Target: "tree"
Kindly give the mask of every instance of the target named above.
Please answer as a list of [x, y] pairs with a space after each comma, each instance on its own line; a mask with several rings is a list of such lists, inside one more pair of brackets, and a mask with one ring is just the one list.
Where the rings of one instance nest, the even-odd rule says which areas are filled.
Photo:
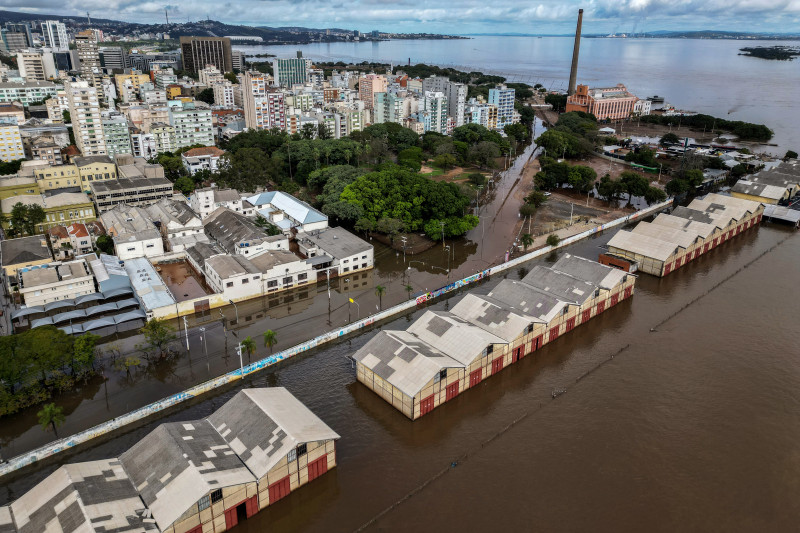
[[163, 357], [170, 345], [176, 338], [173, 327], [169, 325], [167, 321], [162, 319], [154, 318], [146, 323], [144, 327], [139, 330], [143, 335], [146, 343], [142, 348], [145, 352], [154, 351], [158, 357]]
[[628, 206], [630, 204], [633, 197], [643, 197], [649, 188], [649, 181], [644, 176], [632, 171], [624, 171], [620, 176], [620, 181], [624, 186], [629, 195]]
[[453, 167], [457, 162], [457, 161], [454, 155], [448, 153], [444, 153], [437, 156], [434, 160], [434, 165], [438, 167], [443, 170], [446, 170]]
[[248, 361], [250, 360], [251, 356], [256, 350], [256, 344], [254, 340], [249, 336], [241, 341], [241, 347], [246, 353], [248, 357]]
[[24, 158], [6, 162], [4, 161], [0, 161], [0, 175], [8, 175], [15, 174], [20, 170], [21, 164], [25, 160]]
[[538, 190], [533, 190], [525, 199], [525, 201], [530, 204], [537, 208], [547, 201], [547, 196], [543, 192]]
[[533, 204], [529, 203], [523, 203], [519, 210], [519, 214], [524, 218], [531, 217], [535, 214], [537, 208]]
[[731, 169], [731, 177], [738, 179], [747, 174], [747, 166], [740, 163], [736, 165]]
[[680, 143], [680, 138], [674, 133], [670, 132], [663, 135], [660, 140], [659, 144], [662, 146], [672, 145]]
[[560, 240], [559, 236], [554, 233], [547, 236], [546, 243], [547, 245], [553, 247], [557, 246], [559, 244]]
[[233, 72], [226, 72], [224, 75], [225, 78], [233, 84], [238, 84], [238, 79], [235, 73]]
[[116, 359], [113, 364], [113, 369], [120, 371], [124, 370], [127, 377], [130, 377], [131, 369], [133, 367], [135, 367], [141, 364], [141, 360], [137, 357], [133, 356], [127, 356], [125, 357]]
[[784, 158], [785, 160], [790, 159], [796, 159], [798, 158], [798, 154], [797, 152], [792, 150], [788, 150], [785, 155]]
[[9, 223], [16, 229], [24, 231], [27, 235], [34, 235], [36, 232], [36, 227], [46, 220], [46, 215], [42, 206], [35, 204], [26, 205], [20, 202], [13, 205], [9, 219]]
[[214, 89], [209, 87], [201, 91], [196, 95], [195, 99], [206, 103], [210, 105], [214, 104]]
[[647, 190], [644, 195], [644, 199], [648, 205], [664, 201], [667, 197], [667, 195], [664, 191], [659, 188], [650, 186]]
[[579, 165], [575, 165], [569, 168], [568, 181], [572, 188], [580, 192], [588, 192], [593, 188], [597, 175], [595, 171], [591, 167]]
[[406, 284], [404, 287], [404, 288], [408, 295], [408, 298], [410, 301], [411, 297], [411, 293], [414, 291], [413, 286]]
[[114, 255], [114, 243], [113, 238], [107, 235], [100, 235], [97, 239], [95, 244], [98, 250], [108, 255]]
[[46, 382], [48, 376], [64, 368], [71, 360], [73, 352], [73, 338], [69, 335], [52, 325], [46, 325], [26, 331], [18, 337], [15, 350], [18, 356], [23, 360], [28, 362], [30, 370], [37, 373], [42, 383]]
[[484, 186], [488, 180], [484, 174], [477, 172], [472, 173], [468, 174], [467, 178], [469, 182], [476, 186]]
[[605, 175], [601, 179], [597, 186], [598, 195], [602, 198], [609, 202], [613, 202], [619, 199], [626, 190], [625, 185], [619, 181], [611, 179], [609, 175]]
[[73, 374], [80, 372], [90, 371], [94, 369], [94, 365], [96, 358], [96, 346], [101, 337], [91, 333], [86, 333], [74, 339], [73, 350]]
[[53, 431], [56, 438], [58, 438], [57, 430], [57, 426], [61, 425], [65, 420], [62, 407], [57, 407], [54, 403], [44, 404], [42, 409], [37, 414], [39, 424], [46, 432], [48, 428], [52, 428]]
[[375, 231], [389, 235], [389, 236], [392, 243], [395, 235], [403, 230], [404, 226], [403, 222], [398, 219], [385, 217], [378, 220], [374, 228]]
[[523, 246], [523, 251], [527, 253], [527, 248], [532, 245], [534, 241], [533, 237], [530, 234], [526, 233], [522, 235], [521, 239], [521, 243]]
[[704, 179], [704, 176], [702, 171], [698, 169], [687, 170], [684, 174], [684, 177], [689, 184], [694, 187], [697, 187], [701, 185]]
[[183, 194], [188, 195], [194, 191], [195, 187], [195, 181], [191, 177], [187, 176], [180, 176], [175, 182], [175, 188], [181, 191]]
[[375, 289], [375, 294], [378, 295], [379, 299], [379, 306], [381, 310], [382, 308], [382, 297], [385, 292], [385, 287], [381, 285], [376, 285], [374, 291]]
[[469, 153], [469, 159], [475, 162], [482, 168], [490, 168], [494, 167], [494, 159], [500, 155], [500, 151], [497, 144], [487, 141], [483, 141], [470, 148]]
[[277, 337], [276, 333], [272, 330], [268, 330], [263, 333], [264, 346], [269, 348], [271, 354], [274, 347], [277, 343]]
[[666, 193], [671, 196], [677, 196], [684, 193], [688, 192], [690, 189], [690, 184], [685, 180], [678, 178], [674, 178], [666, 184], [665, 189]]
[[71, 122], [71, 116], [69, 111], [68, 110], [64, 110], [63, 112], [62, 110], [62, 117], [64, 124], [70, 124]]

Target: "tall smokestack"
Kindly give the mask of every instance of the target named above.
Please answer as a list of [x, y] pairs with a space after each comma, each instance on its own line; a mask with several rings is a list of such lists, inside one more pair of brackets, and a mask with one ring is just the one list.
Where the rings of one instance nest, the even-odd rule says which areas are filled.
[[573, 54], [568, 89], [568, 95], [573, 95], [576, 90], [577, 73], [579, 54], [581, 34], [583, 9], [579, 9], [574, 44]]

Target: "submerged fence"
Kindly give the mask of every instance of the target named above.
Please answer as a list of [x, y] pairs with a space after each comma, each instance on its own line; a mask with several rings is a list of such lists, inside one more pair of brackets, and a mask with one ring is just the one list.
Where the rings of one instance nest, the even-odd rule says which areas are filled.
[[477, 273], [420, 296], [413, 300], [406, 301], [363, 319], [326, 333], [238, 369], [185, 390], [68, 437], [63, 438], [15, 457], [0, 466], [0, 477], [42, 460], [139, 421], [188, 400], [241, 379], [299, 354], [370, 326], [379, 321], [413, 310], [417, 306], [495, 274], [502, 272], [542, 256], [555, 249], [564, 247], [603, 231], [643, 218], [670, 206], [673, 200], [669, 200], [564, 239], [555, 247], [545, 247]]

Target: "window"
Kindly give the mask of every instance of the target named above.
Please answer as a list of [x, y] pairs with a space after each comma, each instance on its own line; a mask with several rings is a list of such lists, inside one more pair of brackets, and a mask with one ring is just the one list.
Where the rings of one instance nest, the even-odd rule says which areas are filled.
[[367, 259], [367, 256], [366, 255], [362, 255], [361, 259], [363, 260]]
[[293, 278], [294, 277], [291, 276], [283, 278], [283, 283], [286, 284], [291, 284], [293, 280]]
[[234, 283], [232, 282], [227, 282], [226, 285], [226, 287], [233, 287]]
[[364, 263], [360, 266], [363, 268], [367, 268], [367, 263]]
[[268, 280], [267, 286], [271, 288], [276, 287], [278, 283], [277, 280], [270, 280], [269, 282]]
[[243, 278], [241, 283], [244, 284], [250, 283], [248, 282], [251, 281], [247, 278]]
[[303, 273], [298, 275], [298, 281], [302, 281], [307, 279], [307, 274], [305, 273]]
[[287, 456], [287, 460], [288, 462], [292, 462], [296, 460], [297, 458], [297, 449], [293, 449], [291, 450], [290, 450]]
[[599, 297], [600, 293], [600, 290], [598, 289], [596, 289], [594, 295], [595, 298]]
[[446, 379], [447, 375], [447, 369], [442, 369], [434, 378], [434, 382], [439, 382], [442, 380]]
[[529, 324], [526, 329], [526, 334], [528, 334], [532, 333], [534, 328], [533, 324]]
[[565, 306], [563, 310], [562, 315], [566, 315], [568, 312], [569, 311], [568, 306]]
[[349, 259], [346, 259], [342, 262], [346, 264], [349, 263]]
[[349, 272], [350, 268], [349, 270], [349, 267], [345, 267], [344, 269], [343, 267], [343, 272]]
[[206, 495], [198, 501], [198, 511], [202, 511], [210, 506], [210, 496]]
[[215, 503], [222, 500], [223, 495], [222, 494], [222, 489], [217, 489], [213, 491], [212, 491], [210, 495], [210, 499], [212, 503]]
[[303, 443], [296, 448], [296, 452], [298, 457], [303, 455], [307, 453], [307, 444]]

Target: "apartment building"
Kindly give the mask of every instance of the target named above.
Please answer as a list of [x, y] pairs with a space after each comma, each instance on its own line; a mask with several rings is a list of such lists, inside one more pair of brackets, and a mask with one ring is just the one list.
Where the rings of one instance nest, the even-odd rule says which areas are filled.
[[127, 119], [123, 114], [115, 111], [102, 111], [101, 114], [106, 146], [106, 152], [108, 156], [113, 158], [117, 154], [129, 154], [132, 152], [130, 136]]
[[106, 145], [102, 122], [99, 97], [97, 88], [91, 86], [85, 81], [67, 81], [64, 85], [67, 96], [71, 121], [76, 144], [81, 153], [85, 156], [106, 155]]
[[175, 148], [181, 148], [195, 145], [214, 146], [214, 140], [210, 107], [201, 102], [186, 102], [179, 106], [171, 106], [169, 123], [174, 128]]
[[222, 72], [231, 72], [233, 68], [230, 39], [226, 37], [212, 37], [180, 36], [180, 43], [184, 70], [194, 73], [196, 73], [203, 69], [208, 65], [212, 65]]
[[25, 154], [21, 136], [19, 126], [10, 124], [0, 124], [0, 160], [7, 162], [25, 158]]

